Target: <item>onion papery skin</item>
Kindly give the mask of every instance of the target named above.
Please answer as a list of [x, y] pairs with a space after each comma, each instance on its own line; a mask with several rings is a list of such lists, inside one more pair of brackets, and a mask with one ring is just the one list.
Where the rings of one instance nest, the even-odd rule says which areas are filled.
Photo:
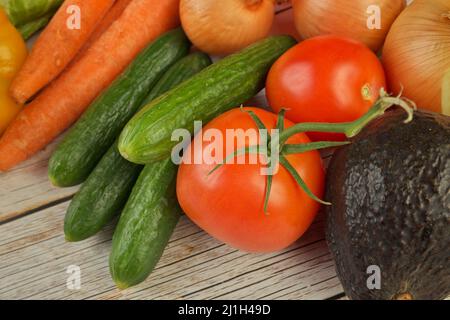
[[[296, 28], [302, 38], [305, 39], [321, 35], [332, 34], [355, 39], [363, 43], [374, 51], [378, 51], [381, 47], [388, 32], [390, 27], [396, 18], [406, 6], [405, 0], [293, 0], [293, 4]], [[381, 14], [381, 29], [369, 29], [367, 22], [371, 15], [367, 11], [370, 5], [375, 5], [379, 6]]]
[[426, 109], [436, 112], [442, 112], [442, 105], [441, 101], [443, 81], [446, 71], [450, 70], [450, 18], [445, 15], [450, 15], [450, 0], [415, 0], [398, 18], [392, 27], [387, 37], [383, 52], [382, 60], [385, 67], [388, 81], [391, 90], [398, 95], [403, 89], [403, 95], [416, 103], [419, 108]]
[[183, 28], [189, 38], [196, 47], [205, 52], [216, 55], [224, 55], [236, 52], [266, 37], [269, 33], [272, 26], [275, 14], [275, 2], [270, 0], [180, 0], [180, 16]]

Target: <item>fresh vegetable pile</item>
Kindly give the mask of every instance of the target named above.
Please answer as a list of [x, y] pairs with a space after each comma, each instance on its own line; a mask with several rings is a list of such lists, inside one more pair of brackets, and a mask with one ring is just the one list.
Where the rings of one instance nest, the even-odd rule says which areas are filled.
[[[38, 92], [58, 76], [74, 58], [95, 29], [98, 19], [102, 19], [113, 3], [113, 0], [105, 0], [97, 1], [93, 4], [82, 0], [65, 1], [65, 2], [39, 37], [23, 67], [15, 78], [10, 90], [12, 95], [15, 100], [21, 103], [25, 103]], [[86, 18], [82, 21], [80, 28], [83, 32], [74, 32], [66, 26], [67, 22], [67, 10], [72, 6], [78, 6]]]
[[[148, 43], [164, 32], [174, 28], [178, 23], [178, 0], [168, 0], [160, 3], [150, 0], [132, 1], [117, 19], [104, 33], [85, 50], [80, 51], [78, 56], [66, 67], [58, 77], [44, 88], [27, 106], [23, 111], [10, 125], [0, 140], [0, 170], [7, 170], [28, 158], [43, 148], [77, 120], [99, 94], [110, 85], [113, 81]], [[58, 66], [58, 59], [54, 59], [52, 54], [45, 57]], [[67, 27], [64, 23], [61, 27], [66, 31]], [[53, 37], [58, 38], [59, 33], [54, 33]], [[89, 4], [94, 5], [92, 1], [84, 0]], [[75, 29], [71, 32], [79, 33], [80, 30]], [[42, 43], [43, 47], [50, 43]]]
[[[54, 186], [67, 187], [82, 184], [67, 210], [63, 228], [67, 242], [86, 240], [118, 217], [109, 261], [112, 278], [121, 290], [144, 281], [156, 266], [183, 213], [212, 236], [236, 248], [250, 252], [272, 252], [288, 248], [306, 232], [322, 207], [327, 212], [327, 239], [346, 293], [353, 299], [444, 299], [450, 292], [450, 117], [450, 53], [447, 36], [450, 29], [450, 2], [446, 0], [416, 0], [408, 7], [404, 0], [348, 1], [292, 0], [295, 27], [302, 41], [283, 35], [270, 35], [277, 0], [208, 1], [204, 0], [109, 0], [95, 1], [79, 0], [26, 2], [0, 1], [6, 12], [0, 11], [0, 171], [7, 171], [44, 148], [65, 130], [71, 127], [49, 160], [48, 177]], [[371, 265], [379, 265], [387, 285], [373, 292], [366, 285], [366, 269]], [[26, 58], [26, 47], [15, 25], [25, 38], [49, 21]], [[81, 29], [68, 28], [67, 19], [73, 6], [82, 10]], [[247, 105], [264, 87], [270, 110]], [[321, 161], [321, 149], [335, 151], [329, 168]], [[214, 64], [207, 53], [222, 56]], [[383, 48], [381, 59], [376, 55]]]

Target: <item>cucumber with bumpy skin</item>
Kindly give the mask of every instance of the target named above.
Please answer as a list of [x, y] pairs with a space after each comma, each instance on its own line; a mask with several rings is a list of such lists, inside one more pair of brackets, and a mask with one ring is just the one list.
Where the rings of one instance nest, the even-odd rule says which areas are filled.
[[212, 60], [206, 53], [200, 52], [195, 52], [183, 58], [171, 67], [163, 76], [153, 88], [151, 92], [143, 102], [142, 107], [146, 106], [149, 103], [159, 96], [169, 91], [178, 85], [182, 83], [195, 75], [212, 64]]
[[267, 73], [272, 65], [279, 57], [297, 42], [290, 36], [275, 36], [263, 40], [251, 46], [236, 54], [229, 56], [214, 64], [176, 88], [150, 103], [128, 122], [119, 138], [119, 150], [125, 158], [135, 163], [144, 164], [160, 160], [170, 156], [172, 148], [176, 145], [177, 141], [171, 141], [172, 133], [177, 129], [188, 129], [192, 135], [194, 128], [194, 121], [200, 121], [207, 122], [222, 113], [245, 102], [256, 94], [263, 88]]
[[49, 163], [49, 178], [54, 185], [64, 187], [76, 185], [84, 181], [108, 149], [113, 143], [128, 120], [135, 114], [152, 88], [170, 66], [181, 58], [188, 54], [190, 47], [189, 41], [181, 29], [176, 29], [164, 34], [143, 50], [121, 76], [113, 82], [111, 86], [98, 97], [69, 132], [53, 154]]
[[117, 227], [113, 237], [112, 249], [109, 261], [111, 275], [117, 286], [122, 289], [135, 285], [145, 280], [157, 264], [174, 230], [182, 212], [177, 202], [175, 188], [175, 180], [177, 168], [170, 158], [165, 160], [146, 166], [142, 172], [123, 211]]
[[[70, 204], [66, 214], [64, 226], [65, 237], [69, 241], [81, 241], [93, 235], [99, 231], [118, 214], [125, 204], [136, 181], [143, 167], [129, 162], [122, 157], [117, 149], [117, 143], [114, 143], [96, 166]], [[144, 101], [150, 101], [181, 83], [211, 64], [211, 59], [204, 53], [196, 52], [182, 59], [172, 66], [157, 83]]]

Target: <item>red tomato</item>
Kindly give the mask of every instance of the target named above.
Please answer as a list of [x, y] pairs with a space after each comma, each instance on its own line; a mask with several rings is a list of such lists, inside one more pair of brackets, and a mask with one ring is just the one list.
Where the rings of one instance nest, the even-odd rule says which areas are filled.
[[[260, 169], [266, 166], [259, 161], [253, 164], [237, 164], [244, 155], [235, 158], [235, 164], [226, 164], [209, 175], [208, 174], [217, 165], [213, 164], [181, 164], [178, 171], [177, 194], [180, 205], [189, 218], [212, 236], [236, 248], [251, 252], [270, 252], [280, 250], [295, 242], [308, 228], [314, 219], [319, 208], [320, 204], [310, 198], [296, 183], [293, 177], [281, 166], [274, 176], [266, 215], [264, 211], [264, 202], [267, 176], [262, 175]], [[216, 129], [225, 136], [222, 150], [225, 156], [230, 153], [226, 149], [226, 129], [258, 129], [250, 115], [238, 109], [233, 109], [210, 122], [203, 130], [203, 134], [198, 134], [186, 151], [183, 160], [190, 154], [191, 159], [203, 156], [213, 142], [205, 142], [204, 135], [210, 129]], [[297, 171], [315, 195], [322, 198], [324, 185], [324, 170], [320, 154], [316, 151], [287, 156], [288, 160]], [[258, 108], [246, 108], [254, 111], [269, 130], [275, 127], [277, 118], [273, 113]], [[289, 139], [287, 143], [309, 143], [309, 138], [304, 134], [297, 134]], [[240, 142], [234, 138], [235, 150], [249, 145], [249, 139]], [[285, 127], [293, 126], [292, 122], [285, 120]]]
[[[352, 121], [357, 119], [367, 112], [370, 107], [378, 100], [380, 88], [386, 88], [385, 74], [381, 63], [374, 53], [360, 42], [337, 36], [320, 36], [304, 41], [287, 51], [274, 65], [271, 69], [267, 79], [266, 92], [268, 100], [273, 110], [278, 112], [283, 108], [287, 109], [286, 117], [296, 123], [305, 122], [330, 122], [335, 123]], [[309, 133], [311, 140], [342, 140], [345, 136], [338, 134]]]

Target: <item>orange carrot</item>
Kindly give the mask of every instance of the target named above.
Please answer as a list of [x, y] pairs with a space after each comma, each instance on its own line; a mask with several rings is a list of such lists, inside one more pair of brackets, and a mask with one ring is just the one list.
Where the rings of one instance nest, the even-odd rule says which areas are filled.
[[86, 52], [89, 47], [91, 47], [94, 42], [98, 40], [105, 31], [119, 18], [128, 5], [132, 0], [116, 0], [112, 8], [108, 12], [105, 16], [98, 24], [96, 28], [84, 45], [73, 60], [72, 60], [71, 64], [77, 63]]
[[88, 48], [110, 27], [112, 23], [118, 19], [129, 4], [132, 0], [116, 0], [112, 7], [98, 25], [92, 34], [87, 42], [84, 46], [84, 48]]
[[179, 0], [133, 0], [121, 15], [82, 56], [79, 61], [70, 66], [18, 115], [0, 139], [0, 171], [5, 171], [28, 158], [43, 148], [74, 122], [84, 111], [98, 94], [112, 82], [136, 56], [141, 50], [158, 36], [167, 31], [179, 25], [179, 18], [178, 14]]
[[[15, 78], [10, 88], [11, 95], [18, 103], [23, 104], [58, 76], [71, 61], [91, 35], [98, 23], [105, 15], [114, 3], [114, 0], [66, 0], [51, 21], [48, 26], [42, 33], [35, 44], [25, 63]], [[79, 30], [75, 24], [73, 28], [69, 28], [68, 22], [72, 20], [72, 8], [79, 8], [79, 12], [73, 12], [74, 22], [77, 17], [74, 15], [79, 13]]]

